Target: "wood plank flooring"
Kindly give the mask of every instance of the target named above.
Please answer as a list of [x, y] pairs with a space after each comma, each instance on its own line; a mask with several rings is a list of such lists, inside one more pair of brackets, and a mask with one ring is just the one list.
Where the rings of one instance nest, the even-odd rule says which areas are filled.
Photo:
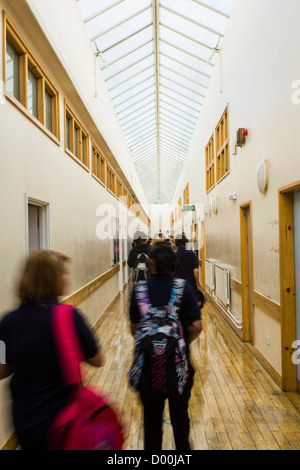
[[[209, 303], [203, 310], [204, 330], [200, 337], [192, 345], [192, 361], [196, 371], [194, 386], [190, 402], [191, 440], [194, 450], [300, 450], [300, 394], [283, 393], [255, 358], [249, 344], [243, 343]], [[128, 386], [128, 371], [131, 365], [134, 342], [129, 332], [128, 313], [128, 300], [131, 288], [127, 288], [113, 307], [103, 319], [96, 332], [106, 358], [105, 365], [100, 369], [85, 368], [86, 382], [94, 384], [112, 397], [116, 404], [121, 415], [126, 434], [125, 450], [143, 450], [143, 421], [142, 410], [139, 398]], [[168, 406], [166, 405], [164, 415], [164, 427], [163, 450], [175, 450], [171, 424], [169, 423]]]

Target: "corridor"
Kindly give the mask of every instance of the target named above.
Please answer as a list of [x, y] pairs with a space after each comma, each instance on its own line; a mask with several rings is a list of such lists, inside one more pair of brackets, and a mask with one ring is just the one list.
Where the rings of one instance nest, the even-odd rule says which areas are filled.
[[[295, 393], [283, 393], [255, 358], [251, 344], [241, 342], [208, 300], [203, 312], [204, 330], [201, 335], [192, 345], [193, 364], [196, 371], [194, 387], [190, 403], [191, 438], [194, 450], [300, 450], [300, 396]], [[127, 435], [124, 450], [143, 450], [143, 428], [141, 407], [138, 398], [128, 386], [127, 374], [131, 364], [133, 343], [128, 326], [128, 297], [131, 291], [129, 286], [103, 319], [95, 333], [105, 353], [106, 360], [103, 368], [96, 370], [91, 368], [86, 371], [86, 382], [101, 388], [115, 400], [122, 417]], [[172, 428], [168, 420], [167, 405], [165, 409], [164, 426], [163, 450], [174, 450]]]
[[[187, 250], [195, 254], [191, 275], [208, 299], [204, 311], [204, 330], [191, 347], [196, 374], [190, 405], [191, 437], [194, 450], [235, 449], [300, 449], [300, 201], [300, 62], [295, 54], [295, 44], [300, 44], [300, 0], [257, 0], [0, 0], [1, 16], [0, 55], [0, 157], [1, 161], [0, 252], [0, 323], [23, 302], [18, 284], [23, 265], [34, 252], [57, 252], [70, 261], [70, 268], [62, 272], [70, 278], [69, 289], [45, 295], [40, 301], [49, 298], [78, 307], [99, 339], [107, 360], [101, 369], [86, 368], [86, 379], [110, 394], [120, 410], [127, 432], [125, 449], [143, 449], [143, 416], [138, 398], [127, 385], [134, 344], [128, 327], [128, 301], [131, 285], [130, 251], [138, 245], [167, 239], [172, 244], [185, 237]], [[0, 339], [0, 370], [5, 370], [0, 385], [0, 450], [17, 448], [11, 413], [12, 397], [9, 391], [10, 349], [8, 336], [27, 342], [23, 328], [18, 335], [13, 326]], [[164, 449], [175, 449], [167, 408], [164, 417]], [[42, 355], [33, 351], [37, 372], [49, 370], [37, 364]], [[39, 332], [29, 346], [42, 337]], [[21, 352], [17, 359], [28, 358]]]

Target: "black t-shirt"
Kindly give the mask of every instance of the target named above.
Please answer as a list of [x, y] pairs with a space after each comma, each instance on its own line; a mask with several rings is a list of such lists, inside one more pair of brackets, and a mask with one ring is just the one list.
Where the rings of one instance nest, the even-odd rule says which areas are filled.
[[196, 288], [196, 283], [194, 273], [194, 269], [198, 269], [198, 261], [196, 256], [194, 252], [183, 248], [179, 248], [176, 253], [177, 259], [181, 263], [179, 264], [177, 260], [176, 278], [177, 277], [185, 279], [192, 285], [195, 290]]
[[[170, 275], [151, 275], [150, 279], [147, 281], [150, 301], [153, 307], [159, 307], [166, 306], [170, 299], [173, 282], [173, 277]], [[192, 323], [201, 319], [201, 312], [198, 306], [195, 295], [190, 285], [186, 283], [182, 299], [179, 316], [183, 329], [186, 342], [188, 346], [188, 328]], [[129, 316], [132, 323], [138, 323], [141, 318], [140, 311], [136, 301], [135, 288], [133, 288], [131, 299]], [[188, 351], [189, 353], [189, 348], [187, 346]]]
[[[56, 301], [47, 301], [44, 306], [25, 305], [5, 316], [0, 323], [0, 338], [6, 345], [6, 361], [12, 368], [13, 374], [10, 385], [13, 404], [13, 419], [16, 433], [20, 441], [28, 433], [37, 432], [41, 441], [45, 438], [56, 415], [65, 405], [70, 394], [70, 388], [64, 385], [58, 360], [55, 349], [54, 339], [52, 335], [51, 322], [51, 311]], [[87, 360], [93, 357], [98, 353], [98, 346], [86, 322], [77, 309], [75, 309], [75, 323], [84, 355]]]

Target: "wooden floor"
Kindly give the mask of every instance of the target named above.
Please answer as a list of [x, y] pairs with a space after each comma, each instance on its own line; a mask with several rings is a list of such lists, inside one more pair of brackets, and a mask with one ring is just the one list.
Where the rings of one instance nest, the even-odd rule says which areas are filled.
[[[196, 370], [195, 383], [190, 402], [191, 440], [194, 450], [300, 450], [300, 395], [282, 392], [255, 358], [250, 345], [242, 342], [224, 320], [220, 318], [208, 304], [203, 311], [204, 330], [200, 338], [192, 344], [192, 360]], [[142, 411], [138, 396], [128, 386], [128, 371], [132, 360], [133, 340], [129, 333], [128, 322], [128, 297], [131, 289], [127, 289], [102, 321], [96, 333], [106, 357], [105, 366], [97, 370], [88, 367], [85, 380], [98, 386], [115, 400], [124, 422], [126, 433], [125, 450], [143, 450], [143, 422]], [[168, 410], [166, 405], [164, 420], [163, 450], [175, 449], [171, 426], [168, 417]]]

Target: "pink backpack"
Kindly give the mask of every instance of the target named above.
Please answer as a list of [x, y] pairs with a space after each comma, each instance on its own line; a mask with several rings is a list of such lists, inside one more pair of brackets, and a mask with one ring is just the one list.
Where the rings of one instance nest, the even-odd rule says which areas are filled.
[[75, 325], [74, 310], [72, 306], [61, 305], [54, 307], [52, 314], [52, 323], [56, 347], [66, 385], [75, 385], [74, 390], [67, 404], [60, 412], [54, 421], [47, 439], [46, 450], [121, 450], [124, 442], [124, 436], [120, 422], [114, 410], [108, 400], [92, 389], [81, 385], [80, 363], [84, 360]]

